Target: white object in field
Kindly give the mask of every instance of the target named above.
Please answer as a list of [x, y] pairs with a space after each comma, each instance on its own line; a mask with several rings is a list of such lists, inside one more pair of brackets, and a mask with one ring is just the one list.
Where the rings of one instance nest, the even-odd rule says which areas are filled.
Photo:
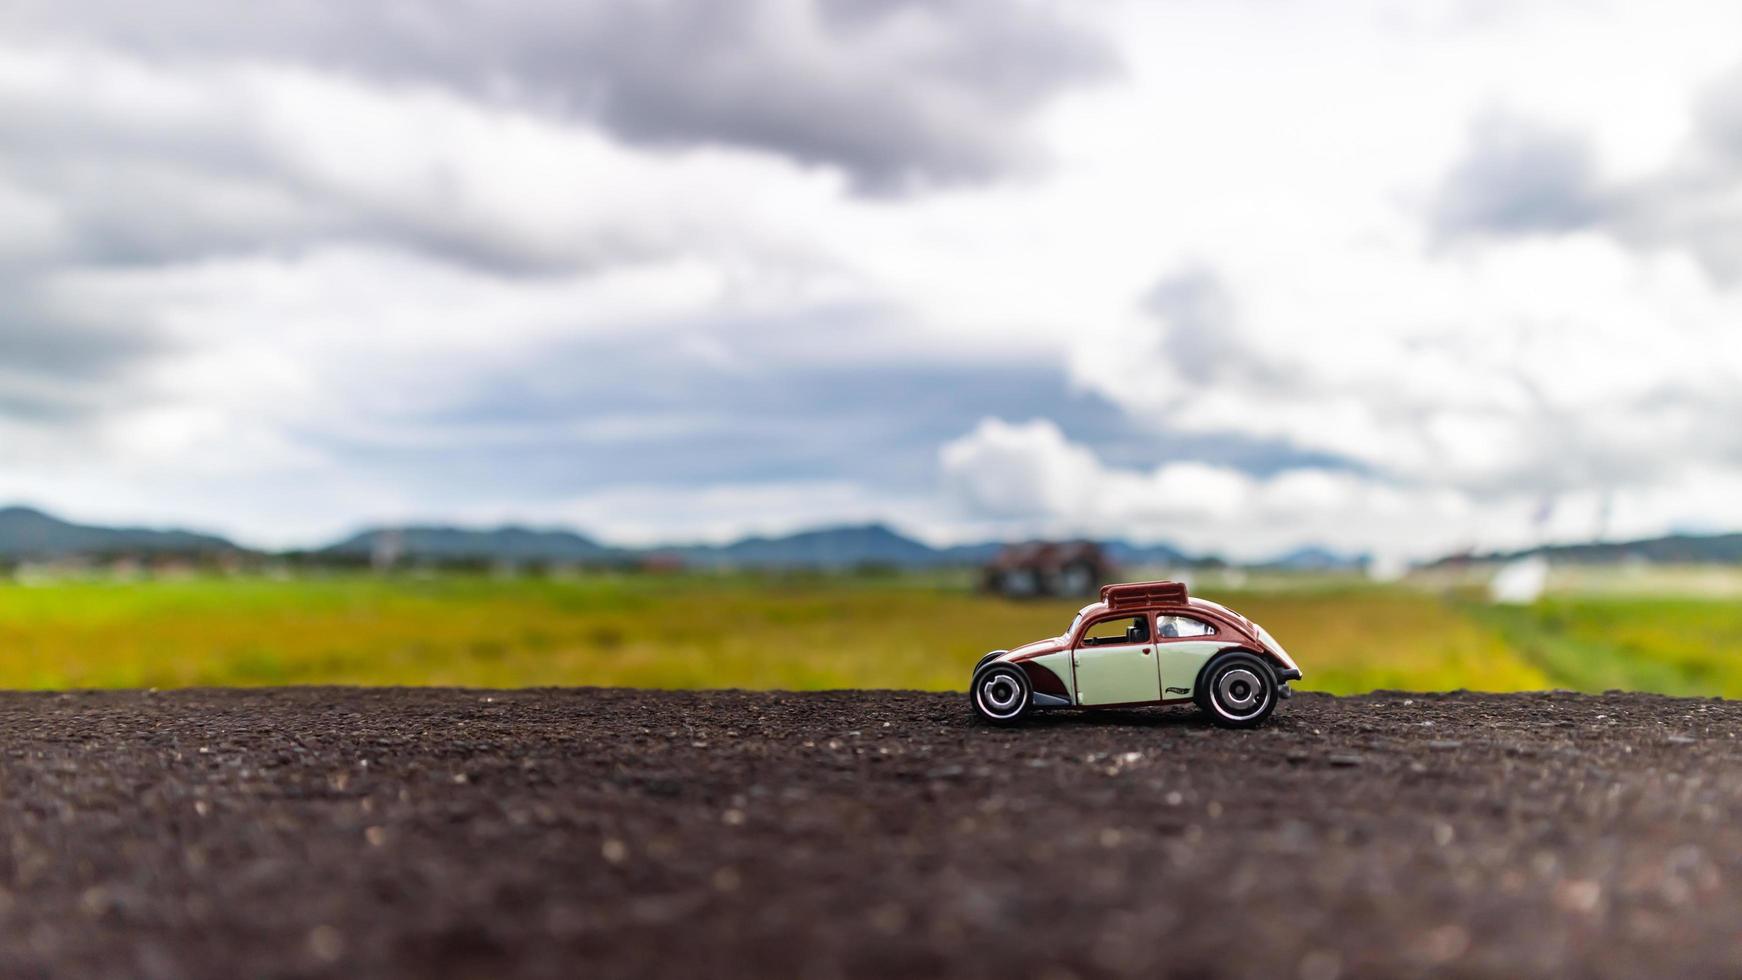
[[1503, 566], [1492, 579], [1489, 587], [1490, 597], [1493, 602], [1505, 604], [1528, 604], [1537, 600], [1545, 590], [1549, 569], [1548, 560], [1540, 555], [1530, 555], [1515, 560]]
[[1367, 561], [1365, 570], [1369, 579], [1379, 582], [1390, 582], [1402, 579], [1409, 569], [1408, 561], [1403, 555], [1394, 553], [1374, 553]]

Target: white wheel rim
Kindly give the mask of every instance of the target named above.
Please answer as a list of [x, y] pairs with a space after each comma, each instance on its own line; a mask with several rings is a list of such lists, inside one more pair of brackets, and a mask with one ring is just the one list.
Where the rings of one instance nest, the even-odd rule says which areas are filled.
[[1005, 671], [997, 671], [982, 679], [976, 689], [976, 697], [981, 707], [987, 714], [1001, 718], [1014, 716], [1022, 705], [1022, 687], [1018, 680]]
[[1231, 720], [1242, 721], [1254, 717], [1263, 709], [1268, 697], [1267, 686], [1254, 670], [1243, 666], [1234, 666], [1220, 673], [1215, 680], [1213, 702], [1220, 713]]

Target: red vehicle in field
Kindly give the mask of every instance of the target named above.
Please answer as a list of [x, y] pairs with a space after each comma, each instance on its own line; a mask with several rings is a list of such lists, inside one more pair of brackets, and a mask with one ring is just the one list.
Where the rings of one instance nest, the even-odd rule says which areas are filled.
[[1301, 670], [1278, 642], [1260, 626], [1221, 604], [1187, 595], [1186, 585], [1176, 582], [1143, 582], [1104, 586], [1099, 601], [1084, 607], [1063, 634], [1016, 648], [989, 652], [973, 669], [970, 694], [976, 712], [988, 722], [1010, 725], [1037, 708], [1144, 706], [1195, 703], [1216, 723], [1228, 727], [1253, 727], [1263, 722], [1290, 692], [1288, 682], [1301, 678]]

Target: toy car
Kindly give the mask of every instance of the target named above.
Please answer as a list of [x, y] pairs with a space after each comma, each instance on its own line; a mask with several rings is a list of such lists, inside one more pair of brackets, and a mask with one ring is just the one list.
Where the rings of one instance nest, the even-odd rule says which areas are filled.
[[977, 713], [992, 724], [1014, 724], [1035, 708], [1116, 707], [1196, 703], [1217, 725], [1241, 728], [1258, 726], [1273, 712], [1279, 699], [1291, 696], [1288, 682], [1301, 678], [1301, 670], [1277, 641], [1262, 627], [1220, 604], [1188, 595], [1185, 584], [1176, 582], [1144, 582], [1103, 586], [1100, 601], [1085, 606], [1062, 635], [1015, 648], [989, 652], [977, 663], [972, 674], [971, 699]]

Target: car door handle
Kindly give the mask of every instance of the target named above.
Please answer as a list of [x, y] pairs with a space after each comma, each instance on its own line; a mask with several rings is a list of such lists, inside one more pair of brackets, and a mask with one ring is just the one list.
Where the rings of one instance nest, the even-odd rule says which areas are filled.
[[1146, 656], [1150, 654], [1151, 648], [1146, 647], [1141, 651]]

